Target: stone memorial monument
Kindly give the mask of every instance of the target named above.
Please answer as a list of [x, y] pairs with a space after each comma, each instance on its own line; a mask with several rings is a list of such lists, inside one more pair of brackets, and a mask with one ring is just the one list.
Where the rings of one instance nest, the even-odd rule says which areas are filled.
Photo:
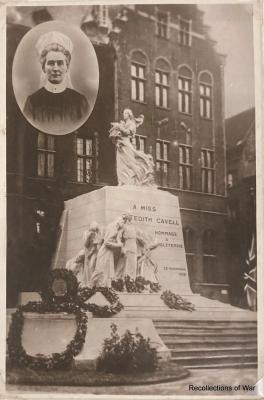
[[[154, 242], [158, 244], [152, 251], [152, 256], [157, 266], [156, 276], [163, 290], [169, 289], [182, 295], [191, 294], [185, 254], [178, 198], [170, 193], [157, 189], [155, 184], [153, 162], [152, 158], [143, 152], [136, 150], [133, 144], [137, 126], [143, 123], [144, 117], [135, 118], [131, 110], [127, 109], [124, 112], [124, 120], [118, 123], [113, 123], [110, 132], [110, 137], [116, 148], [118, 186], [114, 187], [107, 186], [103, 188], [77, 197], [65, 202], [65, 208], [61, 224], [61, 235], [53, 261], [53, 268], [64, 268], [69, 260], [77, 257], [83, 246], [83, 232], [95, 221], [102, 227], [106, 227], [114, 221], [126, 213], [130, 214], [130, 237], [133, 228], [152, 238]], [[136, 243], [137, 239], [135, 232], [133, 255], [129, 249], [130, 258], [137, 257]], [[115, 277], [115, 271], [110, 272], [112, 279], [121, 277], [118, 265], [114, 268], [117, 274]], [[137, 274], [136, 267], [134, 273], [130, 271], [129, 275], [134, 279]], [[120, 230], [129, 230], [129, 225], [125, 224]], [[124, 242], [124, 247], [128, 246]]]
[[[185, 254], [179, 205], [177, 197], [165, 191], [159, 190], [155, 184], [154, 165], [152, 156], [136, 149], [134, 143], [136, 128], [144, 122], [144, 116], [134, 117], [131, 110], [125, 109], [123, 121], [112, 123], [109, 136], [116, 147], [116, 162], [118, 186], [107, 186], [65, 202], [65, 207], [61, 221], [61, 233], [51, 268], [68, 268], [75, 271], [81, 286], [111, 286], [111, 281], [129, 276], [133, 281], [138, 275], [161, 286], [161, 290], [169, 290], [183, 296], [192, 295], [190, 287]], [[170, 353], [159, 337], [152, 322], [150, 310], [170, 311], [160, 298], [160, 293], [119, 293], [119, 297], [125, 308], [114, 318], [121, 333], [129, 326], [132, 332], [139, 330], [154, 343], [161, 358], [170, 358]], [[109, 333], [112, 318], [105, 319], [92, 319], [83, 350], [75, 362], [80, 363], [95, 360], [99, 355], [103, 340]], [[84, 278], [87, 267], [87, 258], [85, 254], [89, 253], [89, 245], [93, 255], [97, 254], [97, 260], [93, 260], [93, 271], [90, 275], [90, 281]], [[93, 226], [97, 229], [96, 237], [101, 233], [101, 248], [97, 239], [94, 243], [84, 245], [84, 231], [88, 237]], [[101, 295], [95, 299], [103, 304], [107, 301]], [[80, 264], [83, 269], [80, 273]]]

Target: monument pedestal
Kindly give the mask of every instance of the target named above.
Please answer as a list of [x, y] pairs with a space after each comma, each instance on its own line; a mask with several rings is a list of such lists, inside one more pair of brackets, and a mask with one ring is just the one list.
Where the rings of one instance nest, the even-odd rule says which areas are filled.
[[83, 232], [88, 229], [91, 222], [96, 221], [101, 227], [105, 227], [128, 210], [133, 215], [132, 222], [139, 229], [153, 237], [160, 245], [152, 253], [153, 259], [157, 262], [158, 268], [157, 275], [163, 290], [169, 289], [178, 294], [183, 295], [192, 294], [190, 287], [186, 261], [183, 237], [178, 197], [167, 192], [152, 188], [135, 186], [119, 186], [113, 187], [107, 186], [101, 189], [79, 196], [65, 202], [65, 209], [61, 223], [61, 238], [58, 244], [53, 261], [52, 268], [64, 268], [67, 261], [75, 256], [83, 246]]

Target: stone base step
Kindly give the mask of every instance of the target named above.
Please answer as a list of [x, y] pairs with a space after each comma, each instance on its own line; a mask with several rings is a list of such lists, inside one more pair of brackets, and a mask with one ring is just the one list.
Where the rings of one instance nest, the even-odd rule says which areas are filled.
[[202, 320], [206, 321], [211, 320], [216, 321], [218, 320], [231, 322], [232, 321], [255, 321], [256, 317], [255, 313], [247, 312], [236, 312], [228, 313], [225, 311], [198, 311], [190, 312], [186, 311], [170, 310], [159, 311], [155, 310], [142, 310], [140, 309], [131, 311], [124, 308], [119, 314], [115, 316], [116, 318], [121, 317], [127, 317], [150, 318], [154, 320], [162, 318], [177, 320], [177, 319], [182, 320], [182, 319], [195, 321], [197, 320], [201, 321]]
[[[232, 325], [228, 327], [223, 327], [215, 328], [209, 327], [208, 330], [205, 326], [204, 328], [198, 327], [186, 327], [182, 326], [176, 327], [158, 327], [160, 335], [161, 334], [188, 334], [186, 335], [194, 333], [197, 334], [215, 334], [217, 335], [223, 333], [227, 335], [238, 335], [241, 333], [241, 329], [237, 328], [233, 328]], [[243, 334], [257, 334], [257, 332], [256, 328], [252, 327], [248, 328], [247, 327], [243, 329]]]
[[243, 350], [246, 350], [247, 348], [256, 347], [257, 349], [257, 339], [255, 338], [247, 339], [239, 338], [236, 340], [227, 338], [223, 338], [217, 341], [214, 339], [207, 339], [206, 341], [203, 339], [199, 340], [195, 339], [188, 340], [180, 338], [173, 339], [165, 339], [163, 340], [166, 345], [172, 352], [176, 349], [184, 349], [184, 351], [191, 351], [195, 348], [196, 349], [211, 349], [216, 351], [220, 348], [224, 348], [228, 350], [230, 348], [235, 347], [239, 347]]
[[[124, 306], [124, 311], [135, 312], [149, 312], [153, 313], [157, 312], [167, 312], [169, 311], [176, 312], [174, 311], [181, 312], [180, 310], [170, 310], [168, 306], [164, 302], [161, 298], [161, 293], [129, 293], [119, 292], [118, 295], [121, 301]], [[183, 298], [192, 303], [195, 307], [195, 313], [200, 311], [213, 312], [217, 311], [224, 312], [238, 312], [247, 313], [247, 310], [240, 309], [231, 305], [227, 303], [223, 303], [219, 301], [209, 299], [198, 294], [188, 294], [182, 295]], [[207, 317], [210, 319], [210, 316]]]
[[257, 363], [257, 356], [252, 354], [246, 355], [237, 354], [231, 355], [218, 355], [204, 356], [203, 354], [198, 356], [175, 356], [171, 358], [171, 361], [179, 364], [185, 367], [199, 365], [208, 365], [212, 364], [215, 365], [219, 365], [231, 363], [240, 363], [241, 365], [246, 362], [252, 362]]
[[[179, 320], [189, 321], [187, 320], [214, 321], [218, 320], [225, 321], [256, 321], [256, 314], [257, 313], [235, 307], [229, 304], [203, 297], [197, 294], [187, 294], [182, 296], [195, 305], [195, 311], [192, 312], [170, 309], [166, 306], [160, 297], [161, 293], [126, 293], [120, 292], [118, 295], [122, 304], [124, 305], [124, 309], [119, 314], [114, 317], [119, 318], [129, 317], [140, 318], [160, 319]], [[19, 298], [19, 304], [25, 304], [31, 301], [40, 301], [41, 299], [39, 293], [35, 292], [21, 292]]]
[[[179, 317], [180, 323], [189, 324], [196, 324], [197, 322], [206, 324], [213, 324], [217, 322], [228, 324], [232, 323], [237, 320], [237, 322], [242, 323], [249, 321], [255, 321], [256, 317], [253, 313], [249, 312], [248, 314], [237, 315], [235, 314], [231, 316], [235, 319], [230, 319], [230, 314], [227, 319], [223, 318], [227, 315], [224, 313], [213, 313], [214, 320], [208, 319], [208, 313], [194, 312], [180, 311], [172, 310], [168, 310], [168, 316], [166, 317], [166, 321], [170, 320], [169, 318], [170, 316], [172, 321], [177, 322]], [[155, 317], [150, 314], [140, 311], [132, 313], [128, 312], [124, 312], [124, 310], [111, 318], [122, 318], [126, 317], [137, 318], [147, 318], [152, 319], [156, 326], [157, 316], [155, 312]], [[16, 311], [16, 308], [7, 309], [7, 317], [9, 317], [12, 313]], [[161, 314], [158, 318], [164, 317], [164, 312], [161, 312]], [[160, 319], [157, 320], [160, 321]]]
[[242, 364], [240, 363], [229, 363], [218, 365], [220, 364], [211, 364], [205, 365], [207, 364], [196, 365], [188, 366], [189, 371], [190, 370], [195, 369], [212, 369], [216, 368], [217, 369], [222, 368], [220, 369], [224, 368], [228, 369], [229, 368], [239, 368], [237, 369], [246, 368], [257, 368], [257, 363], [255, 362], [246, 362]]
[[237, 347], [233, 346], [233, 347], [226, 348], [224, 347], [220, 347], [216, 349], [215, 348], [211, 348], [211, 349], [207, 347], [196, 349], [191, 350], [186, 348], [170, 349], [171, 351], [172, 357], [180, 357], [184, 356], [193, 357], [195, 358], [202, 355], [202, 357], [211, 356], [222, 356], [220, 355], [225, 356], [240, 355], [246, 350], [247, 357], [248, 356], [256, 356], [257, 350], [257, 345], [253, 346], [251, 345], [244, 348], [242, 347], [244, 346]]
[[205, 321], [187, 320], [189, 321], [183, 320], [179, 320], [175, 321], [171, 320], [154, 320], [155, 326], [160, 329], [168, 329], [181, 328], [196, 329], [205, 328], [209, 330], [214, 329], [236, 329], [241, 330], [245, 328], [248, 329], [257, 329], [257, 323], [254, 321], [220, 321], [222, 320], [211, 321], [203, 320]]
[[[180, 335], [180, 333], [161, 333], [158, 331], [160, 336], [165, 342], [167, 338], [176, 338], [174, 339], [181, 338], [187, 339], [198, 338], [202, 336], [200, 335], [202, 334], [193, 332], [192, 334], [185, 334], [183, 331]], [[206, 333], [202, 335], [203, 340], [206, 341], [211, 338], [214, 338], [215, 341], [219, 341], [223, 338], [227, 338], [230, 340], [236, 341], [238, 337], [236, 333], [231, 334], [219, 333], [218, 334], [212, 333]], [[240, 333], [239, 338], [241, 337], [249, 339], [253, 339], [256, 338], [256, 334], [252, 333], [253, 334], [242, 333], [244, 332]]]

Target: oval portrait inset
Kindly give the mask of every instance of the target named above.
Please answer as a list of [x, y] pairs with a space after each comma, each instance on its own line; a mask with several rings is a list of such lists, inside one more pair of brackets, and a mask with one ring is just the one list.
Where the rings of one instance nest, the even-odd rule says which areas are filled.
[[14, 58], [12, 76], [14, 93], [18, 104], [26, 119], [38, 130], [54, 135], [63, 135], [77, 130], [89, 117], [93, 109], [97, 95], [99, 83], [99, 73], [97, 57], [92, 44], [89, 39], [79, 28], [60, 21], [51, 21], [39, 25], [31, 29], [23, 38], [19, 44]]

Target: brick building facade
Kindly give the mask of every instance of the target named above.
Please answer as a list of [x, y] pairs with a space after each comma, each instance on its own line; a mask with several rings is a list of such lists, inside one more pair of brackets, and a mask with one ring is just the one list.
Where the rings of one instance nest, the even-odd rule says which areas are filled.
[[[152, 154], [156, 163], [157, 182], [160, 189], [169, 191], [179, 197], [184, 233], [187, 260], [192, 289], [211, 297], [221, 297], [227, 288], [226, 203], [226, 172], [223, 95], [224, 91], [224, 56], [215, 51], [215, 44], [208, 35], [208, 27], [203, 24], [202, 13], [196, 5], [136, 5], [128, 7], [112, 6], [87, 6], [81, 8], [79, 26], [90, 37], [98, 57], [100, 77], [99, 92], [95, 107], [89, 119], [78, 132], [59, 137], [48, 136], [36, 130], [28, 124], [18, 108], [12, 90], [11, 69], [7, 69], [7, 145], [8, 243], [7, 292], [9, 305], [16, 303], [17, 293], [22, 290], [37, 290], [48, 268], [56, 237], [57, 223], [65, 200], [104, 186], [116, 184], [114, 147], [108, 138], [109, 122], [121, 119], [124, 108], [131, 108], [135, 115], [144, 114], [145, 122], [137, 131], [137, 146], [147, 152]], [[10, 23], [7, 32], [7, 52], [11, 65], [17, 45], [25, 33], [35, 24], [50, 19], [58, 19], [58, 7], [19, 7], [21, 25]]]

